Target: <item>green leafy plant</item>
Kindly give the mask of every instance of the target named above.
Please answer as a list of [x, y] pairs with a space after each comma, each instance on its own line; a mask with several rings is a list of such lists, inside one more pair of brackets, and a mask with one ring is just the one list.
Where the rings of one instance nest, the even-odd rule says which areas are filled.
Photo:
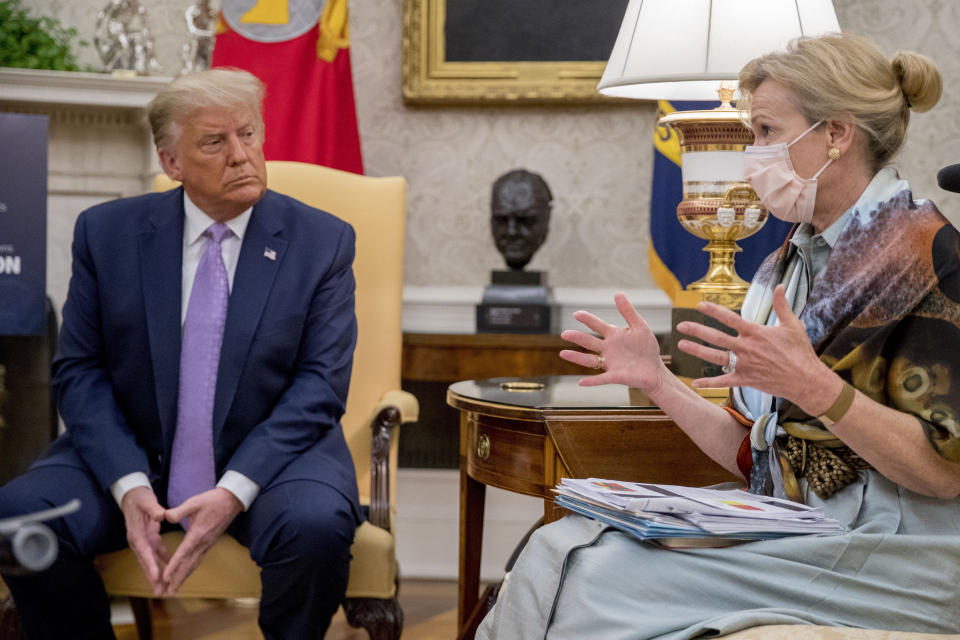
[[[39, 69], [71, 71], [80, 70], [71, 47], [71, 42], [77, 35], [76, 29], [64, 27], [58, 20], [48, 17], [32, 18], [21, 5], [21, 0], [0, 0], [0, 66]], [[79, 40], [77, 46], [88, 46], [87, 41]]]

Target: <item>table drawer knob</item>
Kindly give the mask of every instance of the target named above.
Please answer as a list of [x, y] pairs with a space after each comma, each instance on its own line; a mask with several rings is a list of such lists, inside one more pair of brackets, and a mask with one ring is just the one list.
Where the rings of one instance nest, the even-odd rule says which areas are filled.
[[491, 446], [489, 437], [485, 434], [481, 434], [478, 439], [476, 450], [477, 457], [482, 460], [485, 460], [489, 457]]

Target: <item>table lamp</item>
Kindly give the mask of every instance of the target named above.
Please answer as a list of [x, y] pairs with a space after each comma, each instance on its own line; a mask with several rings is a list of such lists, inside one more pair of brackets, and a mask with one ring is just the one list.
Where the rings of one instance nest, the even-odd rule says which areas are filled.
[[710, 255], [710, 265], [705, 277], [689, 285], [679, 305], [692, 308], [698, 300], [708, 300], [736, 310], [740, 307], [749, 285], [736, 274], [733, 255], [740, 250], [735, 241], [758, 232], [768, 217], [755, 192], [743, 179], [743, 151], [753, 141], [753, 134], [748, 125], [748, 114], [731, 105], [740, 69], [753, 58], [783, 47], [796, 37], [841, 31], [831, 0], [630, 0], [615, 44], [597, 90], [609, 96], [655, 100], [722, 100], [715, 110], [674, 111], [658, 121], [673, 128], [680, 142], [683, 197], [676, 213], [685, 230], [709, 241], [705, 249]]

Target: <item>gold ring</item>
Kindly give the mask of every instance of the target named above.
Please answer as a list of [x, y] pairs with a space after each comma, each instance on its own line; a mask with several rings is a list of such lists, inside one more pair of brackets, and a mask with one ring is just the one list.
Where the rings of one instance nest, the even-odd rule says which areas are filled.
[[603, 370], [605, 369], [605, 357], [601, 354], [597, 354], [597, 361], [593, 368]]

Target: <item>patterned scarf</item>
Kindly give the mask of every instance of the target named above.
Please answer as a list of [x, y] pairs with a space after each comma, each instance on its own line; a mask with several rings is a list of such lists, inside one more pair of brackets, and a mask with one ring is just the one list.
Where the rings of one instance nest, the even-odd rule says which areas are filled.
[[[773, 289], [783, 282], [795, 313], [799, 312], [814, 349], [824, 363], [870, 399], [917, 417], [933, 447], [947, 460], [960, 463], [960, 235], [929, 200], [914, 201], [909, 185], [890, 168], [879, 171], [854, 206], [827, 262], [805, 301], [797, 298], [797, 283], [801, 269], [795, 246], [787, 243], [763, 262], [752, 283], [741, 312], [746, 319], [771, 325], [778, 323], [772, 308]], [[825, 498], [854, 481], [866, 464], [818, 421], [790, 402], [747, 388], [736, 388], [732, 395], [733, 407], [754, 425], [750, 435], [754, 463], [749, 475], [750, 491], [801, 500], [794, 470], [808, 478], [810, 488]], [[958, 388], [952, 389], [953, 379], [958, 378]]]

